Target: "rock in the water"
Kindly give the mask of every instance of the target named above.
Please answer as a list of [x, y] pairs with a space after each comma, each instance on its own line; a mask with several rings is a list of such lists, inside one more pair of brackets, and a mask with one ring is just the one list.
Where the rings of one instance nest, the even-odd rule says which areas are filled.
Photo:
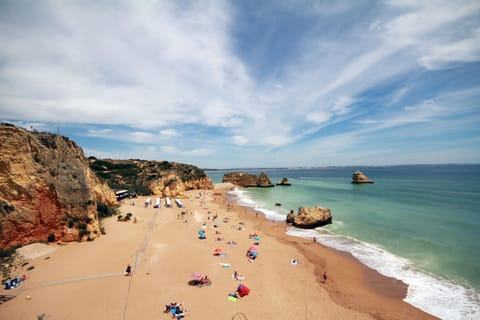
[[287, 216], [286, 221], [287, 223], [291, 223], [295, 227], [307, 229], [315, 228], [326, 225], [332, 223], [332, 219], [331, 212], [329, 208], [323, 208], [319, 206], [316, 206], [312, 208], [306, 207], [301, 207], [298, 209], [298, 213], [299, 214], [295, 215], [293, 208]]
[[288, 178], [284, 177], [281, 181], [277, 181], [276, 185], [279, 186], [291, 186], [291, 184], [288, 180]]
[[371, 180], [366, 176], [359, 170], [356, 170], [352, 176], [352, 183], [356, 184], [371, 183], [375, 183]]

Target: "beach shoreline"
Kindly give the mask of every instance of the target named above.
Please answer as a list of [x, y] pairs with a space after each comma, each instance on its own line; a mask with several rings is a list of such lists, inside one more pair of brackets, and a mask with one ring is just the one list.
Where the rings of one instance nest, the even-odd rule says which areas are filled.
[[[269, 220], [260, 212], [250, 207], [240, 205], [235, 202], [235, 198], [227, 194], [236, 187], [224, 185], [222, 198], [217, 196], [214, 200], [228, 210], [243, 212], [242, 218], [252, 222], [261, 221], [256, 225], [257, 229], [278, 239], [286, 244], [294, 247], [314, 266], [317, 285], [325, 287], [333, 301], [349, 309], [369, 313], [373, 316], [383, 319], [411, 317], [418, 319], [437, 319], [437, 318], [411, 305], [404, 301], [407, 295], [408, 286], [400, 280], [384, 276], [377, 271], [365, 265], [350, 253], [325, 246], [320, 243], [286, 234], [287, 224], [281, 221]], [[328, 280], [326, 285], [322, 276], [325, 270], [328, 274]], [[343, 268], [335, 268], [334, 264], [342, 264]], [[351, 282], [356, 283], [353, 287]]]
[[[27, 260], [28, 264], [15, 272], [28, 275], [25, 281], [15, 290], [2, 290], [0, 294], [14, 294], [17, 298], [0, 305], [0, 319], [31, 319], [44, 313], [48, 319], [171, 319], [170, 315], [162, 313], [167, 302], [184, 302], [187, 313], [185, 319], [300, 319], [317, 319], [320, 314], [327, 319], [436, 319], [401, 300], [406, 295], [406, 286], [394, 279], [383, 277], [348, 254], [328, 248], [309, 240], [287, 235], [285, 222], [270, 222], [261, 214], [228, 201], [227, 194], [232, 186], [216, 185], [214, 190], [191, 190], [183, 200], [184, 207], [160, 208], [144, 207], [145, 197], [123, 200], [120, 207], [121, 215], [132, 212], [132, 221], [118, 222], [115, 216], [101, 221], [108, 233], [93, 241], [56, 246], [55, 251]], [[202, 288], [191, 285], [192, 272], [199, 272], [211, 278], [212, 285]], [[229, 294], [234, 292], [239, 282], [247, 285], [251, 290], [249, 295], [234, 301], [229, 300]], [[245, 250], [254, 245], [259, 254], [255, 262], [245, 258]], [[245, 281], [235, 281], [232, 276], [235, 269], [242, 275]], [[132, 265], [133, 275], [125, 276], [125, 266]], [[254, 232], [262, 239], [255, 244], [250, 236]], [[204, 230], [207, 236], [205, 240], [199, 240], [199, 230]], [[213, 255], [215, 248], [222, 249], [222, 255]], [[323, 283], [323, 271], [328, 273], [327, 282]], [[290, 263], [294, 258], [298, 263]]]

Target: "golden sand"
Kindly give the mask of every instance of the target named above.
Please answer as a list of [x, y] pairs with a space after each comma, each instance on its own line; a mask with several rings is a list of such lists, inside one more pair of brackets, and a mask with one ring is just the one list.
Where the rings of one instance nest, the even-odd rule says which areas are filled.
[[[130, 211], [133, 215], [131, 222], [117, 222], [116, 216], [102, 221], [107, 233], [94, 241], [64, 245], [45, 255], [26, 260], [29, 264], [16, 272], [26, 274], [27, 278], [17, 289], [3, 290], [1, 294], [17, 295], [15, 299], [0, 305], [0, 319], [35, 319], [44, 313], [46, 319], [171, 319], [171, 315], [163, 313], [166, 302], [183, 302], [187, 312], [185, 319], [430, 319], [434, 318], [402, 301], [406, 292], [406, 286], [397, 280], [384, 277], [362, 265], [348, 254], [329, 249], [311, 241], [286, 235], [286, 224], [272, 223], [244, 208], [226, 203], [224, 194], [229, 187], [224, 185], [209, 191], [188, 191], [188, 198], [182, 199], [185, 208], [144, 207], [144, 197], [124, 201], [121, 208], [123, 216]], [[191, 285], [193, 271], [208, 275], [212, 282], [210, 286], [199, 287]], [[235, 301], [229, 300], [229, 293], [233, 293], [241, 282], [250, 289], [250, 294]], [[258, 257], [253, 263], [244, 255], [251, 246], [257, 247]], [[125, 268], [129, 263], [133, 268], [133, 276], [124, 276]], [[239, 281], [233, 279], [234, 270], [238, 270], [245, 280]], [[208, 238], [199, 240], [199, 230], [204, 230]], [[328, 273], [327, 283], [321, 282], [324, 270]], [[257, 233], [261, 241], [256, 241], [248, 236]], [[214, 255], [215, 248], [220, 248], [223, 255]], [[298, 263], [292, 265], [292, 259], [296, 259]], [[33, 270], [25, 271], [33, 265]]]

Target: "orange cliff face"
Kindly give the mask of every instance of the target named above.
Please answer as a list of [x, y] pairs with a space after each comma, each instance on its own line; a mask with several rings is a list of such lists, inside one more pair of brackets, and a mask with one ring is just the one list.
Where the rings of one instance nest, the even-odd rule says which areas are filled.
[[156, 179], [149, 185], [149, 189], [151, 190], [153, 194], [163, 197], [183, 198], [186, 197], [185, 192], [189, 190], [209, 190], [214, 188], [212, 180], [208, 177], [198, 179], [194, 179], [187, 181], [182, 181], [181, 177], [175, 172], [173, 171], [163, 176], [161, 179]]
[[65, 241], [80, 240], [79, 234], [92, 238], [101, 234], [97, 214], [97, 203], [102, 202], [110, 206], [116, 205], [116, 198], [114, 193], [106, 184], [102, 183], [90, 169], [87, 161], [81, 148], [68, 138], [48, 133], [31, 132], [8, 124], [0, 124], [0, 144], [2, 148], [2, 154], [0, 160], [0, 248], [6, 248], [38, 241], [46, 241], [51, 234], [55, 235], [54, 239]]

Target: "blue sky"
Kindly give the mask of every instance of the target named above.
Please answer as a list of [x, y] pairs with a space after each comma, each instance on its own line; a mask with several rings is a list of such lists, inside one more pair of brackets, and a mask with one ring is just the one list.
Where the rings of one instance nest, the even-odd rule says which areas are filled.
[[134, 158], [185, 162], [208, 168], [449, 163], [480, 163], [480, 1], [337, 1], [46, 1], [0, 1], [0, 120], [43, 131], [57, 132], [77, 142], [88, 156], [122, 159]]

